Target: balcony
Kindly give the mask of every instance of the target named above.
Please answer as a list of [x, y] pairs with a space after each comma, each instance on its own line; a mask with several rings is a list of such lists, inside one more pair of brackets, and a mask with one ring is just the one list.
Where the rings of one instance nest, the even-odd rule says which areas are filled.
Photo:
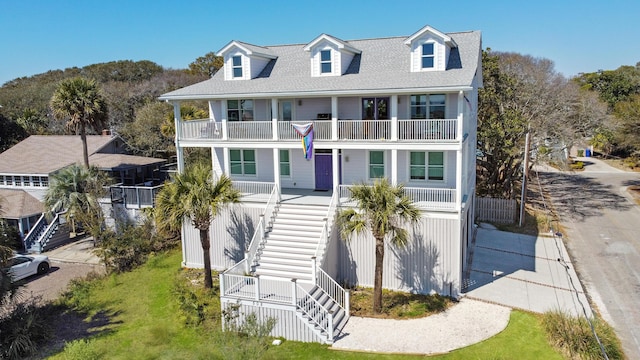
[[285, 121], [247, 121], [221, 122], [210, 119], [199, 120], [181, 121], [178, 134], [180, 140], [189, 140], [219, 142], [232, 141], [254, 141], [258, 142], [293, 141], [298, 141], [300, 137], [291, 125], [298, 124], [314, 123], [314, 141], [359, 141], [414, 142], [444, 142], [448, 143], [460, 141], [459, 119], [431, 119], [409, 120], [337, 120], [334, 128], [332, 120]]
[[126, 208], [133, 209], [137, 209], [154, 206], [157, 193], [159, 192], [163, 185], [153, 186], [130, 186], [114, 185], [109, 187], [111, 199], [111, 203], [123, 203]]

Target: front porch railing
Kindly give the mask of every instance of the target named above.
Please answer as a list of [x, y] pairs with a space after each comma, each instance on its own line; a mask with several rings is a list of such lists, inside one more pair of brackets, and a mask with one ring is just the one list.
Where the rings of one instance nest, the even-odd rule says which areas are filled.
[[333, 120], [311, 120], [277, 121], [275, 131], [272, 120], [262, 121], [228, 121], [224, 123], [210, 119], [181, 121], [180, 126], [180, 140], [247, 141], [259, 141], [300, 140], [300, 135], [294, 131], [292, 124], [305, 124], [310, 122], [314, 123], [314, 141], [330, 141], [335, 138], [339, 141], [389, 141], [410, 142], [429, 141], [440, 142], [461, 140], [458, 128], [459, 119], [401, 119], [396, 121], [388, 120], [336, 120], [335, 135], [333, 132]]
[[116, 185], [110, 186], [109, 190], [111, 195], [111, 201], [115, 203], [120, 202], [124, 203], [125, 207], [130, 208], [138, 208], [151, 207], [155, 206], [155, 200], [158, 193], [164, 185], [159, 185], [150, 187], [148, 186], [127, 186]]
[[274, 213], [277, 209], [280, 199], [280, 193], [277, 186], [273, 185], [273, 189], [265, 207], [261, 215], [257, 226], [250, 243], [245, 252], [245, 271], [247, 274], [251, 273], [252, 268], [255, 264], [257, 259], [259, 259], [258, 252], [264, 245], [266, 231], [271, 225], [273, 221]]
[[[417, 207], [424, 210], [455, 210], [455, 207], [457, 199], [457, 193], [455, 189], [426, 188], [408, 187], [404, 187], [405, 194], [410, 197]], [[354, 202], [349, 200], [351, 196], [350, 185], [339, 185], [340, 204], [343, 206], [357, 206]]]

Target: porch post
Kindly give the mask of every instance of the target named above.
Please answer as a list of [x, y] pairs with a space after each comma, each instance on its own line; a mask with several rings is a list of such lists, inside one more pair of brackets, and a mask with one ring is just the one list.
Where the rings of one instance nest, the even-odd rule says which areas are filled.
[[391, 98], [391, 140], [393, 141], [397, 141], [398, 139], [398, 95], [392, 95]]
[[462, 176], [463, 166], [462, 162], [463, 160], [462, 151], [463, 145], [462, 141], [463, 137], [462, 131], [463, 127], [462, 125], [464, 118], [463, 114], [464, 110], [464, 92], [459, 90], [458, 97], [458, 106], [457, 129], [457, 138], [459, 142], [456, 152], [456, 197], [455, 201], [456, 203], [455, 207], [458, 212], [462, 211], [461, 210], [462, 190]]
[[340, 176], [339, 172], [340, 168], [339, 150], [337, 149], [332, 149], [332, 174], [333, 178], [332, 182], [333, 186], [332, 187], [332, 191], [336, 191], [340, 181]]
[[391, 182], [393, 186], [397, 185], [398, 183], [398, 160], [397, 162], [398, 156], [398, 150], [396, 149], [392, 149], [391, 152]]
[[464, 93], [463, 91], [459, 91], [458, 96], [458, 106], [457, 127], [457, 135], [456, 139], [461, 142], [462, 142], [463, 136], [463, 123], [465, 118], [464, 115]]
[[281, 190], [281, 183], [280, 164], [280, 157], [279, 153], [280, 149], [278, 148], [273, 148], [273, 162], [274, 182], [280, 194]]
[[292, 298], [292, 305], [296, 306], [297, 304], [297, 279], [293, 278], [292, 280], [291, 278], [292, 290], [291, 288]]
[[223, 146], [223, 159], [224, 173], [228, 175], [227, 176], [231, 177], [230, 166], [230, 159], [229, 148], [225, 146], [224, 148]]
[[[338, 117], [338, 99], [336, 96], [332, 96], [331, 99], [331, 133], [332, 131], [331, 139], [335, 141], [336, 140], [338, 139], [338, 125], [337, 121]], [[334, 169], [335, 171], [335, 166]]]
[[227, 102], [226, 100], [220, 100], [221, 104], [221, 124], [222, 130], [221, 128], [222, 134], [222, 140], [226, 140], [228, 139], [227, 118], [228, 115]]
[[273, 140], [277, 140], [279, 136], [278, 131], [278, 115], [279, 111], [278, 106], [278, 99], [276, 98], [272, 98], [271, 101], [272, 122], [272, 126]]
[[180, 145], [180, 140], [182, 136], [182, 132], [181, 123], [182, 123], [180, 109], [180, 102], [176, 101], [177, 102], [173, 102], [174, 110], [175, 137], [175, 141], [177, 160], [177, 167], [178, 173], [182, 173], [184, 170], [184, 157], [183, 150]]

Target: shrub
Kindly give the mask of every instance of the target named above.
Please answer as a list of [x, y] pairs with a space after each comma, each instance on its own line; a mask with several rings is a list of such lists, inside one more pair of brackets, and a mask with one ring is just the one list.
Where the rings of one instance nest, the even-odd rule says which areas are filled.
[[[593, 333], [588, 321], [582, 317], [575, 317], [560, 311], [550, 311], [543, 315], [543, 325], [546, 331], [550, 343], [570, 358], [595, 359], [602, 359], [604, 358], [597, 340]], [[609, 359], [622, 359], [624, 358], [620, 343], [616, 336], [614, 331], [609, 325], [602, 321], [597, 319], [592, 319], [591, 321]]]
[[218, 284], [214, 282], [213, 290], [204, 288], [201, 271], [190, 269], [183, 269], [178, 275], [174, 282], [172, 293], [177, 301], [184, 320], [185, 325], [192, 326], [204, 326], [205, 328], [220, 327], [220, 310], [218, 294], [219, 288]]
[[2, 309], [2, 314], [0, 314], [0, 359], [20, 359], [33, 354], [39, 349], [39, 344], [49, 337], [50, 331], [47, 318], [47, 307], [37, 307], [38, 298], [34, 298], [28, 301], [22, 302], [14, 298], [14, 302]]
[[584, 155], [584, 150], [582, 149], [578, 149], [577, 152], [577, 156], [579, 157], [583, 157]]
[[575, 161], [570, 164], [570, 168], [574, 170], [582, 170], [584, 167], [584, 163], [581, 161]]
[[90, 301], [91, 299], [90, 295], [93, 288], [98, 284], [96, 280], [102, 278], [102, 275], [91, 271], [86, 277], [72, 279], [69, 283], [65, 292], [63, 292], [58, 300], [58, 302], [78, 311], [85, 312], [90, 310], [92, 306]]
[[243, 314], [239, 313], [240, 305], [236, 304], [227, 304], [222, 313], [224, 318], [225, 332], [220, 333], [220, 337], [218, 341], [224, 350], [225, 357], [229, 359], [261, 359], [268, 348], [270, 341], [269, 335], [277, 323], [277, 318], [269, 317], [261, 321], [255, 313]]

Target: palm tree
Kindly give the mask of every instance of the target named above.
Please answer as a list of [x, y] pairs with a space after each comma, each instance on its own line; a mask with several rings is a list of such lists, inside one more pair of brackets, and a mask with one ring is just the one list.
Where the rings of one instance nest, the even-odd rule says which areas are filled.
[[75, 220], [79, 218], [83, 219], [89, 225], [89, 214], [97, 215], [102, 221], [98, 199], [106, 193], [105, 187], [109, 181], [105, 174], [94, 167], [87, 168], [76, 164], [65, 168], [51, 177], [50, 185], [44, 199], [45, 206], [49, 214], [53, 214], [66, 210], [65, 218], [72, 224], [72, 231], [76, 231]]
[[170, 182], [166, 183], [162, 190], [158, 193], [154, 215], [159, 228], [179, 228], [182, 224], [184, 218], [188, 217], [195, 228], [199, 230], [204, 262], [205, 288], [212, 288], [212, 284], [209, 231], [212, 220], [226, 204], [239, 202], [240, 192], [234, 188], [230, 178], [224, 175], [216, 180], [212, 176], [211, 168], [205, 165], [199, 164], [188, 167], [183, 173], [175, 174]]
[[79, 130], [83, 146], [83, 157], [85, 167], [89, 167], [88, 153], [86, 135], [86, 128], [89, 127], [97, 131], [103, 130], [107, 117], [107, 109], [106, 102], [100, 92], [96, 81], [80, 77], [65, 79], [57, 87], [50, 101], [50, 105], [53, 112], [54, 117], [59, 120], [66, 120], [66, 126], [68, 130], [73, 131], [77, 134]]
[[392, 186], [387, 179], [375, 180], [373, 186], [363, 183], [352, 186], [350, 200], [355, 201], [358, 209], [350, 208], [339, 212], [338, 221], [343, 239], [350, 239], [352, 234], [359, 234], [368, 229], [375, 239], [375, 269], [373, 307], [374, 312], [380, 313], [382, 309], [382, 282], [385, 239], [395, 246], [404, 247], [409, 241], [408, 231], [401, 226], [407, 223], [415, 224], [420, 217], [420, 211], [404, 193], [404, 185]]

